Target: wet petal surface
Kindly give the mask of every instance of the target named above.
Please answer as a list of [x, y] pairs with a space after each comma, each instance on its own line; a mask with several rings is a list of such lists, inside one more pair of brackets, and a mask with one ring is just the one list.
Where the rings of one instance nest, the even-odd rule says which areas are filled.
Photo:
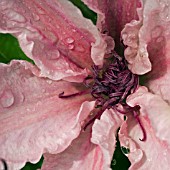
[[[91, 127], [89, 126], [86, 130], [86, 131], [81, 133], [79, 137], [73, 141], [69, 148], [66, 149], [63, 153], [56, 155], [49, 154], [45, 154], [45, 159], [44, 164], [42, 168], [44, 170], [58, 170], [58, 169], [62, 170], [66, 169], [71, 170], [77, 170], [81, 169], [84, 170], [88, 169], [93, 170], [99, 169], [97, 170], [105, 170], [110, 169], [110, 164], [114, 150], [115, 146], [115, 136], [117, 128], [119, 127], [122, 121], [122, 118], [118, 115], [111, 111], [105, 111], [101, 117], [101, 120], [98, 120], [94, 123], [91, 134]], [[105, 127], [105, 129], [102, 128]]]
[[90, 20], [85, 19], [82, 15], [79, 9], [78, 9], [67, 0], [59, 0], [53, 2], [49, 0], [43, 1], [42, 0], [34, 1], [25, 0], [21, 2], [18, 0], [14, 2], [13, 0], [8, 1], [4, 0], [0, 2], [0, 32], [5, 33], [11, 33], [17, 37], [19, 41], [21, 47], [27, 56], [34, 60], [35, 64], [40, 68], [41, 72], [41, 76], [47, 77], [56, 80], [67, 77], [71, 77], [75, 76], [76, 81], [82, 81], [83, 77], [87, 76], [87, 70], [84, 70], [84, 68], [90, 68], [93, 62], [97, 64], [102, 64], [106, 46], [104, 41], [97, 29]]
[[[143, 1], [143, 6], [138, 12], [140, 20], [131, 22], [131, 23], [126, 25], [125, 29], [122, 32], [122, 37], [125, 44], [129, 47], [125, 51], [125, 56], [129, 63], [129, 67], [133, 73], [140, 74], [144, 74], [151, 71], [148, 75], [149, 85], [150, 89], [161, 96], [161, 90], [163, 94], [162, 96], [166, 99], [165, 94], [170, 98], [169, 94], [166, 93], [166, 88], [169, 84], [169, 79], [167, 75], [169, 74], [169, 39], [170, 33], [169, 29], [170, 21], [170, 10], [169, 8], [170, 2], [165, 0], [160, 0], [156, 1], [152, 0]], [[167, 86], [165, 83], [163, 82], [167, 82]]]
[[136, 9], [137, 8], [141, 6], [140, 0], [96, 0], [83, 0], [91, 9], [98, 13], [98, 19], [97, 24], [100, 29], [102, 32], [106, 32], [111, 36], [113, 37], [116, 42], [116, 44], [117, 46], [120, 42], [120, 34], [126, 23], [129, 23], [131, 20], [136, 19], [138, 18], [137, 14]]
[[94, 106], [94, 102], [87, 102], [91, 101], [91, 97], [87, 95], [82, 95], [69, 99], [61, 99], [57, 96], [63, 91], [67, 94], [75, 93], [82, 89], [81, 85], [70, 83], [63, 81], [53, 81], [46, 78], [41, 78], [37, 77], [40, 73], [36, 67], [29, 63], [20, 61], [13, 61], [10, 65], [0, 64], [0, 75], [1, 79], [0, 90], [0, 143], [1, 157], [6, 160], [10, 170], [19, 169], [24, 166], [25, 162], [30, 161], [28, 162], [36, 163], [44, 152], [57, 153], [61, 152], [68, 147], [73, 139], [77, 137], [81, 129], [81, 123], [88, 115]]
[[146, 132], [147, 137], [145, 142], [140, 141], [139, 138], [142, 138], [142, 132], [139, 126], [133, 117], [129, 116], [127, 121], [123, 124], [119, 133], [119, 138], [122, 145], [123, 146], [130, 149], [130, 153], [128, 155], [129, 159], [133, 165], [129, 168], [133, 170], [138, 169], [142, 170], [149, 169], [156, 169], [160, 170], [163, 169], [168, 170], [170, 163], [170, 147], [169, 149], [170, 143], [169, 136], [170, 134], [167, 128], [170, 126], [170, 106], [166, 102], [161, 99], [161, 97], [148, 92], [145, 87], [140, 87], [137, 92], [131, 95], [128, 100], [128, 104], [132, 106], [138, 105], [141, 107], [140, 112], [140, 119], [143, 126]]

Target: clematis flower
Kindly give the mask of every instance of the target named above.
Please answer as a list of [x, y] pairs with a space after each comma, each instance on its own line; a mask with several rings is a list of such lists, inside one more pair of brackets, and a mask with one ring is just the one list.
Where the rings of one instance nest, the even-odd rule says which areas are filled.
[[[169, 82], [169, 66], [168, 61], [170, 4], [170, 0], [147, 0], [143, 1], [137, 0], [102, 1], [98, 0], [83, 0], [87, 5], [99, 15], [96, 26], [89, 20], [83, 17], [79, 9], [66, 0], [35, 0], [31, 1], [25, 0], [0, 0], [0, 33], [12, 33], [18, 40], [22, 49], [28, 57], [34, 61], [35, 65], [27, 62], [14, 60], [9, 64], [0, 64], [0, 157], [6, 161], [10, 170], [20, 169], [28, 162], [37, 163], [43, 154], [45, 159], [42, 168], [46, 170], [71, 169], [84, 169], [101, 170], [110, 169], [110, 165], [115, 148], [117, 130], [120, 126], [118, 134], [122, 146], [129, 149], [128, 157], [131, 163], [130, 169], [168, 169], [170, 165], [169, 136], [168, 127], [170, 123], [169, 115], [170, 111], [170, 97], [168, 92]], [[145, 75], [145, 87], [138, 84], [138, 75]], [[119, 52], [125, 48], [124, 55]]]

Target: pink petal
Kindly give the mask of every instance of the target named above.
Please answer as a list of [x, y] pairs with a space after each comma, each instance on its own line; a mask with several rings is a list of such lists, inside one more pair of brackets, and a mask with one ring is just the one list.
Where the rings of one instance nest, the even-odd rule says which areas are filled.
[[0, 64], [0, 120], [0, 157], [6, 160], [11, 170], [15, 169], [19, 169], [24, 166], [25, 162], [29, 161], [34, 163], [38, 161], [44, 152], [57, 153], [61, 152], [69, 146], [72, 140], [76, 138], [79, 134], [81, 129], [81, 124], [86, 118], [94, 106], [94, 102], [89, 102], [91, 99], [90, 95], [80, 95], [75, 97], [64, 99], [59, 98], [58, 95], [63, 91], [67, 94], [71, 94], [77, 92], [82, 89], [81, 85], [70, 83], [63, 81], [53, 81], [46, 78], [41, 78], [37, 77], [38, 71], [34, 66], [26, 62], [13, 61], [10, 65]]
[[[170, 138], [169, 140], [170, 133], [168, 128], [170, 125], [170, 106], [158, 96], [148, 92], [145, 87], [140, 87], [137, 92], [131, 95], [128, 99], [128, 104], [132, 106], [138, 105], [141, 107], [140, 112], [140, 119], [145, 129], [147, 137], [146, 141], [143, 142], [139, 140], [143, 135], [139, 126], [136, 122], [134, 118], [128, 117], [127, 124], [125, 122], [121, 128], [119, 136], [121, 144], [125, 147], [130, 148], [130, 152], [128, 156], [132, 164], [130, 169], [134, 170], [138, 169], [142, 170], [151, 169], [161, 170], [163, 169], [168, 170], [170, 165]], [[128, 129], [126, 128], [128, 124]]]
[[2, 0], [0, 3], [0, 32], [5, 33], [11, 33], [17, 37], [20, 43], [21, 47], [28, 57], [34, 60], [36, 65], [40, 68], [41, 72], [41, 76], [50, 78], [56, 80], [69, 77], [76, 77], [75, 81], [82, 81], [82, 78], [77, 80], [77, 77], [83, 76], [83, 78], [88, 75], [86, 68], [91, 68], [92, 62], [92, 58], [95, 64], [102, 64], [105, 51], [106, 45], [95, 25], [93, 25], [91, 21], [84, 18], [79, 10], [70, 2], [66, 0], [59, 0], [55, 1], [47, 0], [39, 0], [35, 1], [23, 0], [22, 2], [19, 0], [14, 1], [12, 0]]
[[110, 165], [113, 155], [115, 148], [116, 140], [116, 136], [115, 138], [118, 129], [121, 125], [123, 122], [123, 116], [118, 113], [117, 113], [112, 110], [106, 110], [101, 117], [101, 119], [100, 120], [96, 120], [93, 126], [92, 131], [92, 136], [91, 140], [94, 144], [98, 145], [102, 152], [104, 156], [103, 155], [104, 162], [102, 167], [103, 169], [104, 170], [110, 169]]
[[45, 154], [45, 160], [43, 165], [42, 170], [65, 170], [63, 169], [72, 170], [81, 170], [79, 169], [88, 170], [105, 170], [110, 169], [110, 165], [114, 150], [115, 146], [115, 136], [117, 128], [119, 127], [122, 122], [122, 120], [117, 114], [112, 111], [105, 111], [102, 116], [101, 120], [97, 120], [94, 124], [92, 130], [92, 135], [91, 132], [91, 128], [86, 129], [86, 131], [81, 133], [81, 134], [78, 138], [74, 140], [70, 147], [66, 149], [63, 153], [55, 155], [49, 154]]
[[120, 43], [120, 35], [121, 31], [124, 27], [126, 23], [130, 22], [131, 20], [139, 18], [137, 16], [136, 8], [141, 6], [140, 0], [83, 0], [91, 9], [98, 13], [98, 19], [97, 24], [101, 31], [106, 31], [108, 32], [110, 36], [114, 37], [116, 43]]
[[[121, 145], [130, 149], [130, 153], [127, 155], [131, 163], [131, 168], [130, 166], [129, 170], [150, 170], [154, 169], [159, 170], [168, 170], [170, 165], [170, 151], [169, 147], [166, 142], [159, 140], [155, 135], [155, 134], [154, 130], [150, 124], [150, 122], [147, 117], [140, 117], [143, 124], [147, 133], [147, 139], [144, 143], [138, 139], [142, 136], [141, 130], [138, 125], [134, 119], [129, 119], [127, 123], [123, 125], [119, 133], [119, 137], [120, 139]], [[128, 123], [128, 129], [129, 135], [127, 135], [126, 131], [126, 127]]]
[[167, 81], [170, 82], [167, 75], [168, 74], [169, 62], [168, 57], [169, 59], [169, 46], [170, 42], [169, 37], [170, 33], [169, 32], [170, 22], [169, 24], [170, 18], [170, 7], [167, 5], [170, 5], [170, 1], [163, 1], [147, 0], [143, 2], [143, 6], [139, 13], [140, 20], [126, 25], [125, 29], [122, 31], [122, 35], [124, 42], [128, 47], [125, 52], [125, 55], [130, 64], [129, 67], [133, 73], [140, 74], [144, 74], [150, 71], [149, 76], [150, 84], [150, 89], [154, 89], [152, 90], [160, 94], [162, 89], [165, 97], [166, 92], [164, 91], [165, 87], [169, 85], [167, 82], [166, 86], [163, 82], [161, 85], [158, 83]]

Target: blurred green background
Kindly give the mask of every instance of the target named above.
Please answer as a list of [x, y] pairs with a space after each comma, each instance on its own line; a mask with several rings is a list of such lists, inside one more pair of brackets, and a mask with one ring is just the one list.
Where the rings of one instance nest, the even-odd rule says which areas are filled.
[[[0, 34], [0, 62], [4, 63], [8, 63], [13, 59], [26, 60], [33, 63], [33, 61], [26, 56], [22, 51], [19, 46], [18, 41], [14, 37], [9, 34]], [[125, 148], [120, 148], [120, 145], [119, 140], [116, 145], [116, 149], [111, 163], [111, 168], [114, 170], [127, 170], [130, 165], [130, 163], [126, 156], [122, 153], [128, 154], [129, 150]], [[97, 16], [93, 11], [92, 11], [85, 5], [79, 0], [69, 0], [80, 9], [85, 17], [91, 19], [95, 25], [96, 22]], [[27, 163], [24, 168], [21, 169], [23, 170], [36, 170], [40, 168], [42, 164], [43, 160], [43, 156], [40, 161], [36, 164]]]

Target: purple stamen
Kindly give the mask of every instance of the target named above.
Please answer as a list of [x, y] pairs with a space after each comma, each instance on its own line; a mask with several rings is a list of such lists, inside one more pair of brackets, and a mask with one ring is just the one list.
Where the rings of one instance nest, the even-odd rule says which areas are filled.
[[[129, 70], [127, 66], [127, 62], [125, 58], [121, 57], [115, 52], [113, 52], [114, 59], [113, 57], [112, 61], [114, 61], [109, 65], [105, 65], [102, 69], [98, 66], [94, 65], [92, 67], [93, 72], [93, 76], [87, 76], [83, 82], [83, 83], [86, 87], [90, 87], [91, 91], [91, 95], [95, 98], [96, 102], [96, 108], [99, 108], [98, 112], [93, 115], [90, 119], [85, 125], [83, 129], [85, 130], [90, 124], [94, 123], [95, 120], [100, 118], [103, 112], [107, 109], [113, 109], [124, 115], [128, 113], [133, 113], [134, 118], [136, 119], [141, 129], [143, 134], [143, 138], [139, 140], [144, 141], [146, 140], [146, 133], [144, 128], [139, 118], [139, 111], [140, 107], [139, 106], [131, 107], [126, 103], [126, 98], [131, 94], [135, 92], [138, 86], [139, 82], [138, 76], [134, 74]], [[74, 97], [79, 95], [86, 94], [90, 91], [86, 90], [84, 91], [78, 92], [73, 94], [65, 95], [64, 96], [64, 92], [63, 92], [59, 94], [59, 98], [67, 98]], [[118, 109], [117, 107], [119, 103], [123, 106], [123, 110]]]
[[107, 104], [107, 108], [114, 108], [116, 104], [120, 103], [124, 103], [128, 95], [131, 94], [131, 90], [135, 91], [138, 85], [138, 79], [137, 75], [135, 75], [128, 69], [126, 60], [118, 55], [115, 51], [114, 54], [114, 63], [111, 63], [105, 70], [101, 69], [97, 66], [94, 65], [92, 68], [93, 70], [93, 75], [94, 83], [92, 87], [91, 92], [92, 96], [97, 100], [101, 101], [96, 103], [99, 103], [105, 107]]
[[61, 98], [66, 98], [75, 97], [83, 94], [87, 94], [89, 92], [86, 90], [84, 91], [83, 91], [71, 94], [67, 95], [64, 95], [64, 92], [63, 92], [58, 95], [60, 99]]
[[140, 120], [139, 116], [139, 112], [140, 106], [136, 105], [138, 106], [134, 106], [136, 107], [132, 108], [133, 112], [133, 115], [137, 121], [141, 129], [143, 134], [143, 138], [138, 140], [142, 141], [146, 141], [147, 135], [146, 137], [146, 132]]

